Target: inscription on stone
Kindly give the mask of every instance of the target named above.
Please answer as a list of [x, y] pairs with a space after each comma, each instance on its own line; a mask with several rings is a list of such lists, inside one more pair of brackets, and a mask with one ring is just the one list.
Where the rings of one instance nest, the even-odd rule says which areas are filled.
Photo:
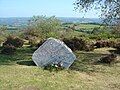
[[48, 40], [42, 44], [34, 53], [32, 57], [33, 60], [37, 66], [43, 67], [49, 64], [54, 64], [52, 63], [58, 64], [58, 63], [62, 65], [62, 67], [67, 68], [69, 68], [76, 58], [77, 57], [73, 54], [72, 50], [65, 45], [64, 42], [61, 41], [57, 39], [52, 38], [48, 38], [50, 39], [46, 39]]

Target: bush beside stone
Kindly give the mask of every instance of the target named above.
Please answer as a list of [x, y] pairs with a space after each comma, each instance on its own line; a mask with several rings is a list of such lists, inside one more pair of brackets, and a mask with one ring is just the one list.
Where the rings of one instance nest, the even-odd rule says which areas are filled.
[[3, 47], [2, 51], [0, 52], [3, 54], [10, 55], [15, 53], [16, 49], [22, 47], [24, 43], [25, 42], [21, 39], [16, 37], [10, 36], [6, 38], [8, 39], [4, 42], [2, 47]]
[[9, 36], [8, 38], [7, 36], [7, 40], [3, 43], [3, 46], [9, 45], [10, 47], [11, 45], [17, 48], [19, 48], [23, 46], [24, 42], [23, 40], [17, 37]]
[[3, 54], [10, 55], [15, 53], [16, 49], [17, 48], [11, 45], [5, 45], [2, 50], [1, 53]]
[[64, 38], [63, 41], [70, 49], [74, 51], [78, 50], [82, 50], [89, 51], [94, 50], [94, 45], [90, 44], [88, 44], [84, 39], [73, 37], [75, 38], [70, 39]]

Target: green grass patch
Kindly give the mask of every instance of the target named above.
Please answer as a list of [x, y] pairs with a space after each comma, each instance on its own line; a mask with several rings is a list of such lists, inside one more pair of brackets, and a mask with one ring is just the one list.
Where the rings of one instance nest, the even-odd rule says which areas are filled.
[[0, 54], [0, 89], [3, 90], [57, 90], [55, 89], [62, 90], [108, 90], [106, 89], [113, 90], [119, 90], [120, 88], [120, 63], [116, 63], [116, 64], [111, 66], [103, 64], [94, 64], [94, 62], [98, 60], [100, 57], [110, 53], [109, 50], [115, 50], [111, 48], [107, 48], [97, 49], [92, 52], [76, 51], [75, 53], [77, 57], [77, 59], [70, 68], [69, 70], [64, 70], [57, 72], [51, 72], [47, 70], [43, 70], [43, 69], [36, 66], [33, 62], [31, 58], [32, 57], [32, 53], [36, 50], [34, 49], [24, 47], [17, 50], [16, 54], [11, 56], [7, 55], [4, 55]]

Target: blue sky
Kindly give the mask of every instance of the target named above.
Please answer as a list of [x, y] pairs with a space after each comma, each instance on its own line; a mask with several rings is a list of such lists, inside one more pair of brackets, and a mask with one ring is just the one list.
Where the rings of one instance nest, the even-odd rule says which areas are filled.
[[55, 15], [57, 17], [82, 17], [84, 16], [86, 18], [98, 18], [99, 12], [94, 10], [89, 11], [89, 12], [84, 15], [82, 12], [78, 12], [74, 11], [74, 7], [73, 2], [76, 0], [0, 0], [0, 17], [30, 17], [34, 15], [42, 15], [51, 16]]

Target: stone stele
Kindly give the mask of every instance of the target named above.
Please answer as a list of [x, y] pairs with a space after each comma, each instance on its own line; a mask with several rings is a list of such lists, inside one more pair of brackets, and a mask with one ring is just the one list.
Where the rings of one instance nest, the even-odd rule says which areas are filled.
[[57, 39], [52, 38], [48, 38], [50, 39], [46, 39], [48, 40], [42, 44], [34, 53], [32, 57], [33, 60], [37, 66], [43, 67], [49, 64], [59, 64], [63, 67], [68, 69], [74, 61], [76, 58], [77, 57], [73, 54], [72, 50], [65, 45], [64, 42], [61, 41]]

